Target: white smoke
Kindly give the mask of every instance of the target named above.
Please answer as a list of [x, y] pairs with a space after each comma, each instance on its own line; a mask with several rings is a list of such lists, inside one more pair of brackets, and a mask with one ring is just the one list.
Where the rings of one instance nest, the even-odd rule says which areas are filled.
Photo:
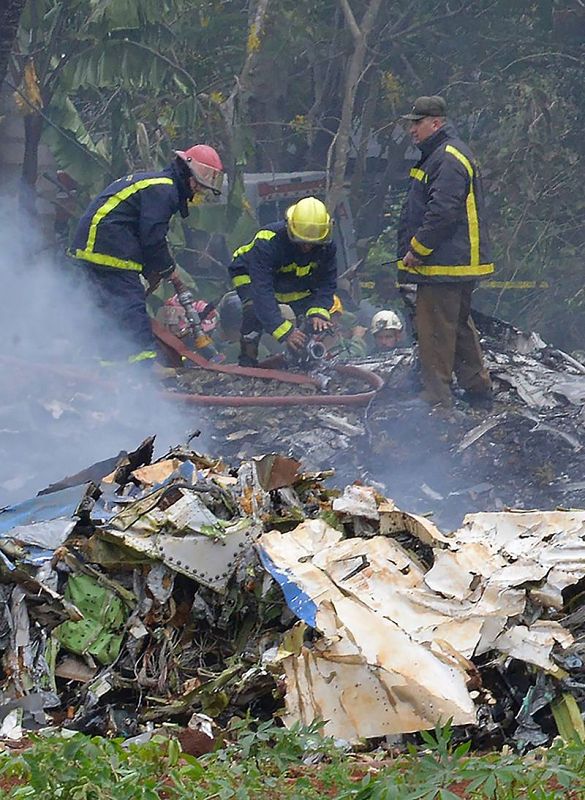
[[118, 364], [104, 368], [97, 357], [100, 341], [117, 342], [120, 335], [96, 308], [83, 279], [74, 267], [44, 248], [42, 238], [34, 223], [22, 223], [7, 200], [0, 200], [0, 285], [2, 293], [0, 327], [0, 507], [31, 497], [49, 484], [124, 450], [134, 450], [144, 437], [156, 434], [157, 453], [186, 440], [189, 434], [201, 426], [201, 410], [182, 406], [165, 397], [160, 383], [150, 374], [147, 361], [139, 365]]

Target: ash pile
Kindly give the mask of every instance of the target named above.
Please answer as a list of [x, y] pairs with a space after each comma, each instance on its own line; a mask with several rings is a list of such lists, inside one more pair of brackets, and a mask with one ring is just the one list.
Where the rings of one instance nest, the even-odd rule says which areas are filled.
[[428, 406], [416, 400], [417, 386], [416, 349], [406, 348], [350, 362], [384, 377], [386, 385], [366, 408], [335, 407], [253, 408], [201, 409], [212, 446], [231, 464], [274, 449], [301, 460], [306, 470], [335, 470], [331, 481], [338, 487], [361, 479], [418, 514], [432, 514], [434, 521], [446, 529], [458, 526], [467, 512], [491, 510], [569, 507], [585, 507], [585, 411], [585, 367], [573, 357], [545, 344], [536, 333], [527, 334], [502, 321], [476, 313], [476, 322], [482, 334], [482, 345], [494, 385], [493, 408], [474, 408], [457, 399], [454, 413], [446, 418], [430, 411]]
[[397, 351], [383, 359], [371, 358], [359, 363], [383, 376], [387, 384], [366, 412], [367, 437], [365, 467], [369, 478], [376, 481], [402, 505], [419, 513], [433, 513], [433, 519], [444, 527], [459, 526], [465, 513], [488, 510], [570, 507], [585, 507], [585, 366], [571, 356], [546, 344], [536, 333], [527, 334], [502, 321], [474, 312], [482, 337], [482, 345], [494, 386], [493, 408], [472, 408], [462, 400], [456, 400], [454, 414], [444, 420], [413, 399], [413, 374], [417, 373], [412, 350]]
[[479, 746], [512, 742], [521, 749], [546, 742], [556, 735], [585, 737], [585, 616], [581, 602], [585, 576], [585, 511], [487, 512], [468, 516], [459, 530], [446, 535], [425, 517], [406, 512], [375, 488], [352, 483], [342, 491], [326, 488], [323, 474], [304, 472], [298, 460], [269, 454], [230, 467], [186, 447], [176, 447], [152, 463], [153, 438], [133, 451], [96, 464], [47, 488], [36, 497], [0, 512], [1, 617], [0, 736], [17, 738], [29, 729], [52, 726], [131, 738], [164, 723], [212, 719], [221, 727], [235, 716], [280, 717], [286, 725], [324, 719], [324, 732], [349, 742], [415, 733], [451, 719]]

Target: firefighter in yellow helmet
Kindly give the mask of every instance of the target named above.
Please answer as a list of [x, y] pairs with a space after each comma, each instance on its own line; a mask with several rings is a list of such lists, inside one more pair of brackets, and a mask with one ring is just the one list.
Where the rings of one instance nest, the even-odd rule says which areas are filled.
[[284, 319], [279, 304], [285, 303], [292, 308], [297, 317], [305, 315], [313, 332], [321, 332], [330, 328], [330, 312], [336, 287], [336, 249], [332, 239], [332, 221], [325, 204], [315, 197], [305, 197], [287, 209], [286, 219], [267, 226], [258, 231], [252, 240], [238, 248], [234, 253], [230, 271], [232, 283], [242, 301], [243, 307], [239, 363], [244, 366], [255, 366], [257, 362], [258, 343], [264, 330], [293, 350], [300, 350], [306, 342], [306, 336], [292, 320]]

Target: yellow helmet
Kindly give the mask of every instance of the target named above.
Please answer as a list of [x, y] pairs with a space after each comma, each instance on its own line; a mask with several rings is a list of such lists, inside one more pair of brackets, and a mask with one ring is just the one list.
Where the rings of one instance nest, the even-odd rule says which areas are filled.
[[341, 300], [337, 294], [333, 294], [333, 304], [329, 310], [330, 314], [339, 313], [343, 313], [344, 309], [343, 304]]
[[297, 242], [317, 244], [324, 244], [331, 241], [332, 229], [332, 220], [323, 202], [314, 197], [308, 197], [300, 200], [295, 204], [288, 208], [286, 214], [287, 228], [290, 239]]

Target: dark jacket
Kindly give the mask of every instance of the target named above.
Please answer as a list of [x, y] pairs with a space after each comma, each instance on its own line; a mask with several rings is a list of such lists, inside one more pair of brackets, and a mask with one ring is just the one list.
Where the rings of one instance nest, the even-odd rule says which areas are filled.
[[494, 272], [486, 221], [481, 177], [474, 157], [467, 145], [460, 140], [451, 124], [446, 124], [419, 146], [423, 156], [410, 172], [409, 192], [401, 215], [398, 233], [398, 254], [402, 258], [409, 249], [423, 261], [418, 267], [405, 267], [402, 261], [398, 261], [398, 282], [403, 283], [433, 283], [475, 280]]
[[119, 179], [107, 186], [91, 203], [78, 223], [70, 252], [73, 257], [96, 265], [136, 271], [148, 274], [163, 272], [173, 266], [173, 260], [168, 247], [166, 237], [171, 217], [179, 210], [184, 218], [188, 216], [187, 197], [187, 186], [174, 164], [161, 171], [134, 173]]
[[278, 303], [294, 304], [302, 300], [307, 307], [305, 311], [307, 316], [318, 315], [328, 319], [336, 287], [336, 248], [334, 243], [314, 247], [310, 252], [304, 254], [298, 244], [289, 239], [285, 222], [281, 221], [267, 226], [256, 233], [253, 241], [235, 250], [229, 270], [233, 284], [243, 301], [250, 299], [254, 302], [254, 310], [264, 329], [280, 340], [285, 338], [292, 328], [292, 323], [283, 320]]

